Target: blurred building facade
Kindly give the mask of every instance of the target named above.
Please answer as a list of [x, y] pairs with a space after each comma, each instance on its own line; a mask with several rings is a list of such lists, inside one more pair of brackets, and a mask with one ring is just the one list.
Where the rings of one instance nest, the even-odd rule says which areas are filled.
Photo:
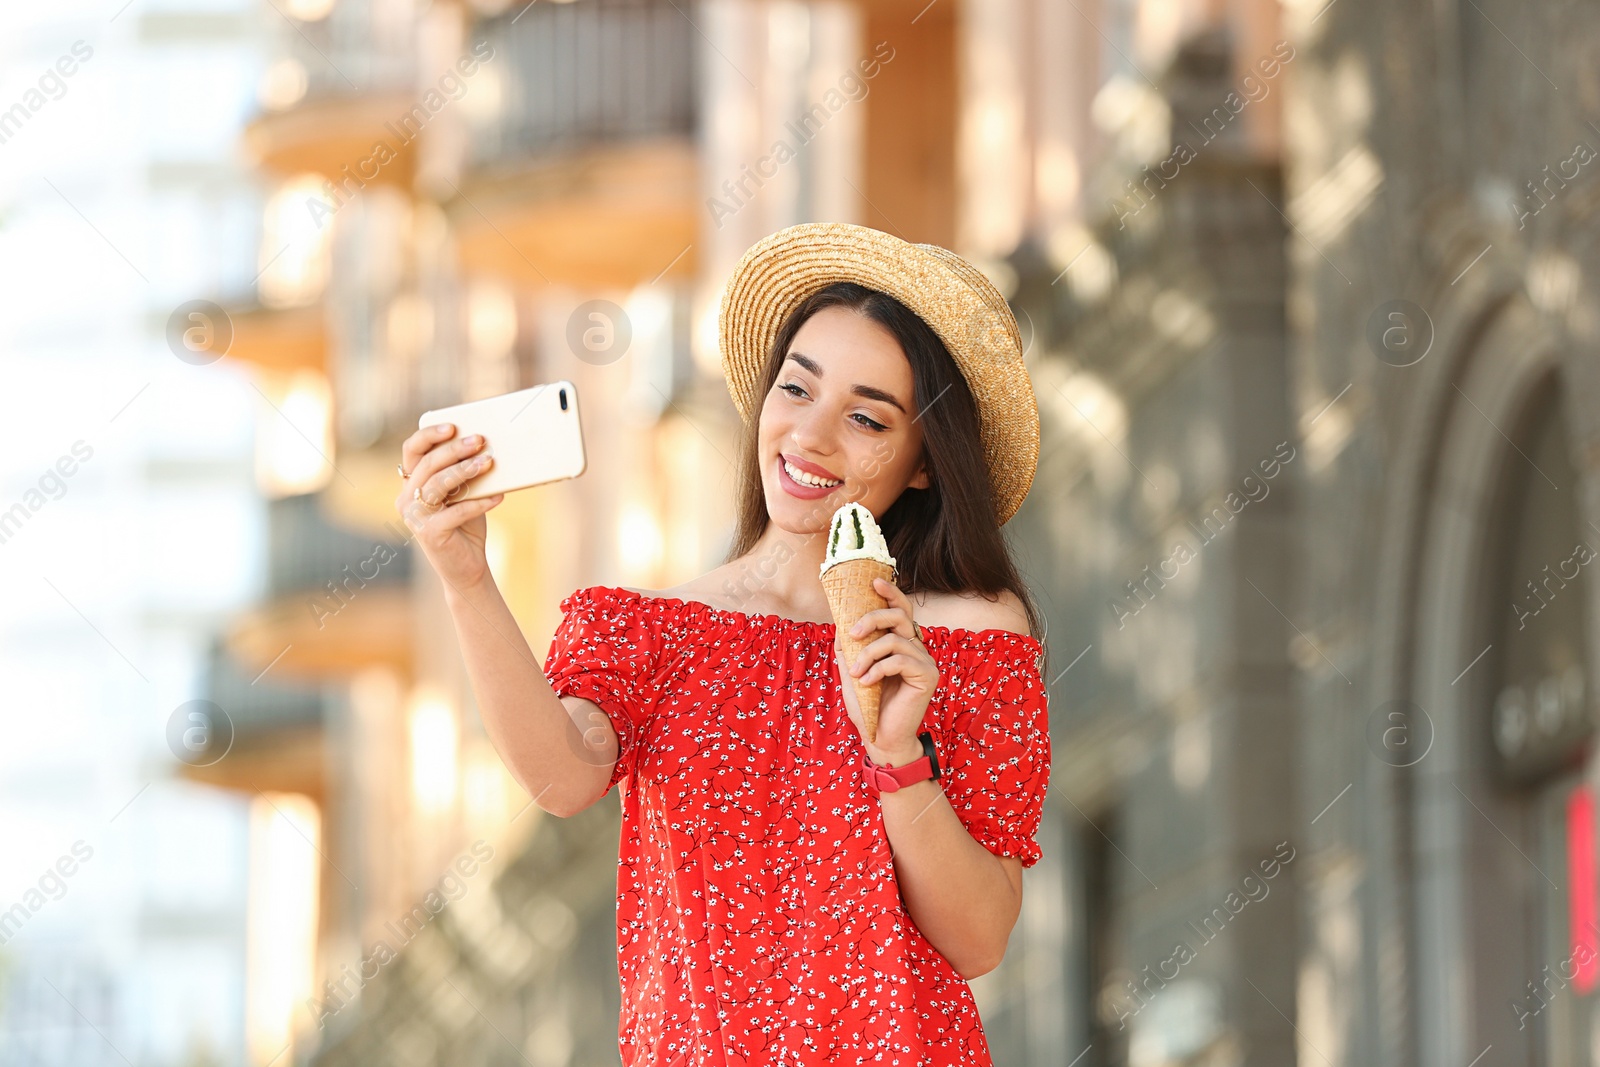
[[[175, 359], [165, 336], [174, 306], [216, 286], [249, 285], [260, 213], [251, 172], [237, 158], [238, 126], [252, 108], [262, 49], [248, 4], [223, 2], [200, 5], [15, 5], [0, 12], [0, 264], [6, 294], [0, 339], [12, 446], [0, 464], [0, 586], [7, 609], [0, 627], [0, 674], [7, 734], [0, 766], [0, 1062], [11, 1067], [153, 1063], [193, 1066], [239, 1062], [245, 1050], [244, 1002], [252, 828], [268, 800], [221, 792], [172, 775], [191, 729], [189, 700], [201, 696], [213, 630], [257, 595], [263, 505], [250, 480], [252, 393], [236, 370]], [[317, 832], [300, 806], [285, 800], [281, 833]], [[279, 694], [286, 717], [302, 715], [308, 696]]]
[[[1066, 256], [1043, 243], [1019, 250], [1016, 304], [1038, 329], [1040, 398], [1058, 435], [1019, 531], [1035, 553], [1032, 573], [1052, 600], [1059, 841], [1070, 900], [1066, 957], [1080, 979], [1069, 1014], [1084, 1026], [1067, 1050], [1087, 1063], [1596, 1063], [1593, 713], [1596, 505], [1594, 188], [1585, 182], [1600, 101], [1586, 45], [1593, 15], [1564, 4], [1383, 5], [1343, 1], [1282, 6], [1131, 4], [1098, 28], [1127, 66], [1099, 89], [1090, 112], [1114, 142], [1131, 144], [1146, 119], [1154, 141], [1120, 164], [1107, 152], [1083, 217], [1092, 234]], [[1195, 19], [1164, 39], [1165, 15], [1187, 6]]]
[[[270, 595], [222, 634], [213, 697], [236, 721], [234, 750], [195, 778], [308, 799], [320, 813], [325, 855], [314, 879], [316, 955], [294, 1014], [295, 1056], [325, 1062], [603, 1064], [615, 1061], [614, 803], [565, 821], [546, 818], [512, 785], [480, 730], [436, 577], [412, 560], [393, 504], [399, 443], [426, 409], [563, 378], [580, 388], [591, 465], [583, 478], [508, 497], [490, 519], [490, 564], [540, 658], [567, 592], [586, 584], [670, 587], [718, 563], [728, 539], [736, 423], [716, 366], [716, 310], [722, 280], [750, 243], [791, 222], [835, 218], [953, 247], [988, 271], [1018, 310], [1045, 427], [1038, 481], [1010, 531], [1047, 617], [1056, 772], [1022, 918], [1002, 968], [973, 982], [998, 1064], [1465, 1064], [1489, 1046], [1532, 1063], [1600, 1062], [1591, 1008], [1597, 951], [1590, 741], [1593, 591], [1581, 568], [1597, 534], [1593, 254], [1586, 239], [1599, 96], [1579, 5], [1543, 4], [1534, 20], [1505, 0], [1417, 8], [1195, 0], [578, 1], [528, 4], [304, 0], [273, 21], [279, 46], [245, 142], [266, 190], [254, 287], [231, 304], [232, 349], [285, 418], [258, 430], [257, 480], [271, 497]], [[319, 687], [312, 703], [229, 688], [229, 674]]]

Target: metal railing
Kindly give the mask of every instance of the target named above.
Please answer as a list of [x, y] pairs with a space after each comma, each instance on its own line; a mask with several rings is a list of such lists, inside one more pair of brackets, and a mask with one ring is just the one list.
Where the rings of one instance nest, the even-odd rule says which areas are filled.
[[[396, 537], [381, 538], [353, 533], [332, 525], [322, 514], [318, 494], [304, 494], [275, 500], [269, 505], [268, 598], [314, 593], [330, 582], [337, 586], [354, 575], [368, 583], [400, 585], [410, 581], [412, 556], [410, 546], [396, 543]], [[395, 554], [374, 554], [379, 540], [384, 541]]]
[[[221, 638], [215, 638], [206, 658], [204, 691], [207, 699], [222, 709], [228, 717], [230, 731], [216, 732], [208, 739], [213, 749], [219, 744], [232, 745], [236, 735], [247, 736], [289, 727], [323, 725], [329, 704], [321, 687], [313, 684], [284, 683], [272, 678], [255, 678], [228, 655]], [[196, 754], [197, 761], [204, 764], [210, 756], [219, 759], [226, 753], [225, 749]]]
[[577, 0], [567, 4], [537, 4], [479, 22], [476, 32], [493, 46], [503, 83], [501, 105], [496, 116], [475, 127], [471, 157], [473, 166], [494, 166], [549, 152], [609, 141], [668, 135], [689, 135], [695, 130], [695, 32], [687, 14], [688, 0]]
[[350, 95], [397, 88], [409, 88], [414, 84], [416, 64], [416, 25], [408, 6], [380, 0], [339, 0], [325, 18], [305, 22], [287, 14], [272, 17], [280, 32], [281, 54], [298, 60], [306, 71], [307, 98]]

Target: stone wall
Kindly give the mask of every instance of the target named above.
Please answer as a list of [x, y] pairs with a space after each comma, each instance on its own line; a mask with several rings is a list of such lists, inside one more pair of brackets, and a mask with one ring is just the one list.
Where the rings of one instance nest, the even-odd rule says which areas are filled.
[[[1497, 1056], [1532, 1058], [1536, 1030], [1511, 1027], [1510, 1000], [1545, 959], [1539, 946], [1522, 958], [1528, 935], [1488, 949], [1473, 931], [1498, 922], [1516, 929], [1534, 903], [1531, 889], [1513, 891], [1493, 908], [1478, 883], [1485, 864], [1539, 880], [1511, 842], [1534, 800], [1487, 781], [1482, 750], [1494, 657], [1476, 663], [1505, 607], [1490, 598], [1486, 547], [1511, 519], [1493, 507], [1502, 479], [1517, 476], [1519, 428], [1540, 382], [1558, 376], [1576, 482], [1551, 490], [1576, 493], [1594, 519], [1596, 439], [1594, 209], [1600, 202], [1600, 166], [1575, 162], [1599, 149], [1600, 83], [1594, 63], [1595, 11], [1573, 3], [1520, 4], [1491, 0], [1427, 8], [1356, 1], [1305, 28], [1291, 131], [1292, 219], [1295, 415], [1306, 438], [1307, 476], [1297, 595], [1306, 631], [1355, 684], [1316, 664], [1300, 672], [1305, 721], [1298, 806], [1308, 820], [1348, 785], [1351, 791], [1312, 827], [1303, 945], [1302, 1040], [1339, 1063], [1466, 1063], [1492, 1043]], [[1424, 713], [1432, 750], [1412, 764], [1370, 744], [1367, 723], [1392, 700], [1409, 700]]]
[[[1583, 534], [1600, 536], [1600, 374], [1594, 214], [1600, 198], [1600, 79], [1593, 8], [1487, 0], [1435, 7], [1344, 0], [1291, 13], [1282, 178], [1207, 142], [1167, 180], [1137, 174], [1096, 230], [1100, 247], [1064, 271], [1027, 248], [1013, 257], [1046, 433], [1038, 483], [1015, 528], [1050, 619], [1054, 762], [1046, 858], [1027, 885], [1066, 904], [1064, 920], [1030, 912], [992, 991], [991, 1038], [1019, 1063], [1060, 1062], [1036, 1034], [1049, 997], [1066, 993], [1066, 1059], [1088, 1047], [1082, 1061], [1465, 1065], [1492, 1043], [1496, 1056], [1588, 1055], [1587, 1009], [1572, 995], [1527, 1029], [1507, 1007], [1562, 951], [1563, 916], [1550, 936], [1521, 933], [1565, 898], [1565, 872], [1533, 857], [1552, 791], [1595, 776], [1585, 763], [1541, 793], [1497, 784], [1486, 740], [1498, 673], [1495, 547], [1508, 538], [1507, 484], [1550, 482], [1527, 455], [1537, 399], [1554, 387], [1569, 483]], [[1159, 81], [1172, 104], [1174, 145], [1209, 111], [1226, 37], [1194, 42]], [[1265, 894], [1200, 946], [1193, 926], [1281, 840], [1295, 850]], [[1294, 455], [1214, 541], [1198, 538], [1192, 523], [1284, 441]], [[1393, 701], [1406, 701], [1409, 754], [1371, 726]], [[1586, 664], [1600, 662], [1593, 624], [1582, 636]], [[1599, 582], [1582, 592], [1593, 619]]]
[[[1026, 569], [1047, 610], [1054, 755], [1046, 859], [1030, 874], [1024, 896], [1050, 891], [1065, 921], [1029, 911], [997, 986], [1032, 990], [1046, 940], [1056, 969], [1043, 991], [1069, 990], [1068, 1058], [1087, 1048], [1083, 1064], [1207, 1049], [1250, 1063], [1283, 1063], [1293, 1054], [1296, 894], [1292, 871], [1302, 843], [1290, 808], [1296, 741], [1289, 616], [1295, 505], [1303, 461], [1288, 413], [1284, 233], [1279, 170], [1239, 159], [1218, 146], [1195, 152], [1172, 179], [1142, 182], [1133, 211], [1108, 219], [1097, 231], [1098, 245], [1061, 275], [1025, 249], [1014, 260], [1023, 281], [1014, 300], [1034, 343], [1030, 354], [1045, 428], [1038, 482], [1014, 526]], [[1061, 1009], [1026, 993], [1003, 999], [985, 1018], [1002, 1063], [1057, 1063], [1060, 1046], [1033, 1039], [1035, 1017]], [[1181, 91], [1223, 98], [1227, 87], [1193, 77]], [[1113, 901], [1103, 921], [1083, 899], [1098, 891]]]

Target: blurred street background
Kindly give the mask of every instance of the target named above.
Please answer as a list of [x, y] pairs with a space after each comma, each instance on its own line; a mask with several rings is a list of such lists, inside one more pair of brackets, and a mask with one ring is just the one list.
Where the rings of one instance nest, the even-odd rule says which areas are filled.
[[1600, 502], [1600, 7], [1568, 0], [55, 0], [0, 7], [0, 710], [0, 1065], [588, 1067], [616, 1063], [615, 797], [568, 821], [545, 816], [507, 775], [481, 729], [439, 585], [394, 509], [400, 442], [428, 409], [566, 378], [580, 389], [590, 468], [581, 478], [510, 495], [488, 521], [493, 572], [541, 661], [569, 591], [592, 584], [665, 589], [720, 563], [730, 538], [737, 418], [718, 371], [716, 310], [727, 272], [754, 240], [802, 220], [852, 221], [957, 250], [991, 276], [1017, 312], [1044, 427], [1037, 482], [1008, 532], [1045, 615], [1054, 763], [1037, 865], [1003, 966], [973, 982], [996, 1064], [1006, 1067], [1464, 1067], [1600, 1065], [1595, 719]]

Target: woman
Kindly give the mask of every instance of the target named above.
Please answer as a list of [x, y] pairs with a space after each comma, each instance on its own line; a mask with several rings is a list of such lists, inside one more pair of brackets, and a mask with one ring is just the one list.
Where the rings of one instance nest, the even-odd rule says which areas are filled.
[[[442, 578], [487, 732], [514, 775], [546, 812], [568, 817], [622, 784], [623, 824], [617, 888], [622, 1060], [626, 1065], [848, 1063], [983, 1065], [991, 1062], [968, 980], [997, 966], [1021, 907], [1021, 870], [1040, 858], [1034, 839], [1048, 778], [1049, 742], [1036, 612], [1000, 532], [1032, 484], [1039, 426], [1015, 322], [994, 286], [953, 253], [856, 226], [807, 223], [757, 243], [738, 265], [722, 301], [722, 352], [731, 393], [746, 424], [735, 539], [725, 564], [663, 593], [597, 586], [572, 593], [541, 671], [484, 564], [485, 513], [499, 498], [446, 504], [455, 487], [484, 468], [481, 442], [453, 441], [451, 426], [422, 429], [404, 444], [400, 507]], [[819, 574], [833, 511], [857, 500], [878, 519], [896, 562], [897, 583], [877, 581], [888, 606], [862, 618], [857, 634], [879, 633], [854, 662], [845, 662]], [[877, 735], [868, 741], [848, 677], [883, 686]]]

